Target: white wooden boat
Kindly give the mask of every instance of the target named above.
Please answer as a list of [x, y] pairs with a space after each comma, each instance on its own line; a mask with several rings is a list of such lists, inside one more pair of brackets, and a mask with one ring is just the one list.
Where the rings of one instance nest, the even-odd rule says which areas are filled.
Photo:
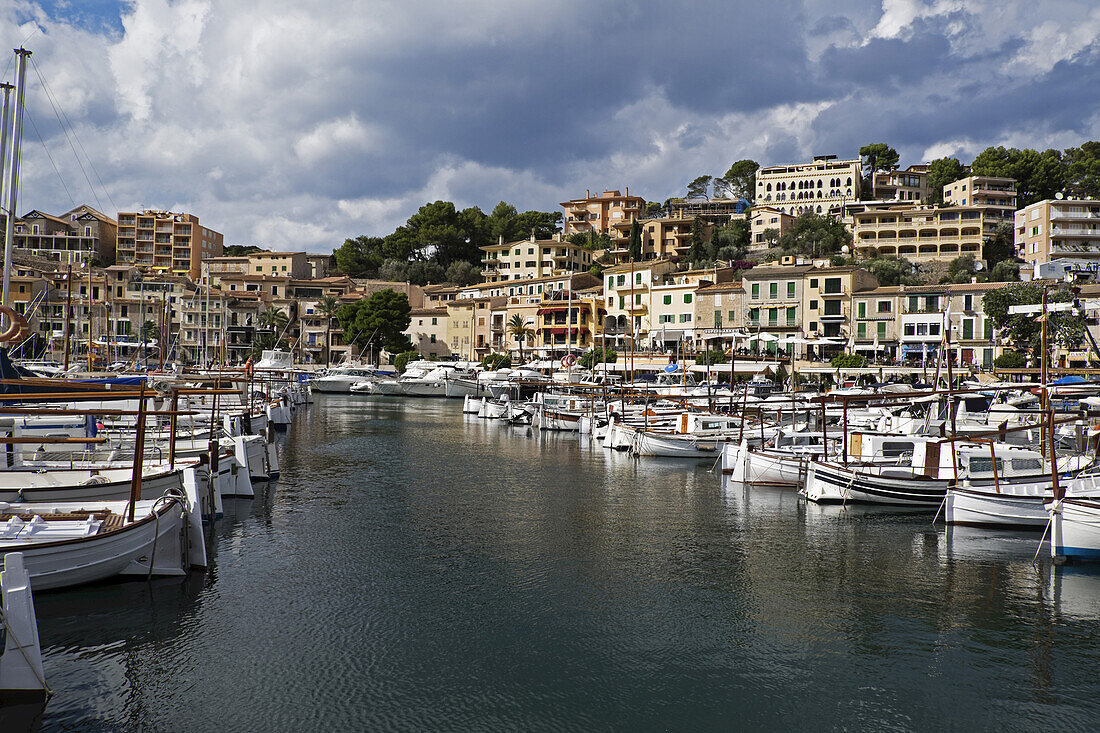
[[1062, 499], [1046, 504], [1051, 524], [1051, 538], [1050, 545], [1052, 557], [1091, 562], [1100, 561], [1100, 501], [1083, 499]]
[[349, 394], [353, 384], [372, 378], [375, 372], [374, 367], [358, 366], [344, 366], [331, 369], [323, 376], [310, 379], [311, 388], [319, 392], [326, 393]]
[[0, 555], [21, 551], [33, 587], [38, 590], [68, 587], [126, 575], [141, 577], [183, 575], [191, 567], [205, 567], [206, 559], [198, 498], [190, 492], [170, 494], [155, 500], [142, 500], [135, 504], [135, 521], [127, 521], [128, 502], [90, 502], [0, 503]]
[[[29, 575], [24, 565], [23, 554], [11, 551], [3, 557], [3, 569], [0, 573], [0, 607], [3, 611], [0, 621], [0, 706], [44, 704], [48, 688], [45, 678]], [[0, 710], [0, 723], [5, 720]]]

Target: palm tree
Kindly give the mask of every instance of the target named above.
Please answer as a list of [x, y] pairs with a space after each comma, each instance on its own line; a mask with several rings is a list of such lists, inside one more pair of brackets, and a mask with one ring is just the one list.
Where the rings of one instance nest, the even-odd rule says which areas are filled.
[[523, 349], [524, 343], [532, 337], [534, 332], [526, 323], [521, 315], [517, 313], [512, 315], [508, 323], [508, 333], [515, 338], [519, 346], [519, 361], [523, 364]]
[[258, 314], [257, 319], [257, 323], [262, 327], [269, 328], [278, 333], [289, 323], [289, 318], [286, 313], [276, 307], [272, 306]]
[[331, 346], [331, 335], [332, 319], [336, 317], [337, 313], [342, 306], [338, 297], [331, 294], [327, 294], [317, 303], [317, 312], [326, 318], [326, 338], [325, 357], [326, 365], [331, 365], [331, 358], [330, 354]]

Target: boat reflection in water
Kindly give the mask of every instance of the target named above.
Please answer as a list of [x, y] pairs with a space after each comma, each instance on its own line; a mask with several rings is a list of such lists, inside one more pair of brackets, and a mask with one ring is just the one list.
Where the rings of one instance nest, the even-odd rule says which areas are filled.
[[1049, 576], [1048, 593], [1055, 614], [1065, 620], [1082, 620], [1093, 621], [1100, 620], [1100, 569], [1094, 567], [1066, 565], [1068, 566], [1054, 566]]

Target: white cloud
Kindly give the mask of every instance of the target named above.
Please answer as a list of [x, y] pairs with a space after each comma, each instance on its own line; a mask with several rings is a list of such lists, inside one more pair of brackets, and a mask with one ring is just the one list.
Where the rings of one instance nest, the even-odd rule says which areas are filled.
[[[0, 48], [26, 43], [118, 208], [141, 206], [190, 210], [233, 243], [253, 243], [284, 249], [329, 250], [350, 235], [388, 233], [425, 202], [439, 198], [488, 209], [503, 199], [525, 208], [551, 209], [584, 189], [623, 188], [657, 200], [674, 194], [699, 173], [719, 174], [741, 156], [769, 163], [826, 152], [852, 156], [852, 138], [880, 139], [904, 115], [942, 109], [944, 119], [976, 94], [1007, 94], [1020, 79], [1041, 79], [1061, 61], [1086, 57], [1100, 31], [1100, 10], [1084, 0], [1049, 0], [1038, 9], [1022, 0], [886, 0], [869, 13], [867, 0], [815, 0], [767, 9], [746, 28], [722, 29], [739, 53], [749, 41], [784, 49], [753, 73], [724, 67], [731, 56], [713, 44], [658, 44], [656, 39], [697, 37], [724, 6], [653, 18], [659, 9], [609, 3], [600, 12], [613, 37], [582, 22], [592, 7], [574, 0], [553, 4], [483, 0], [461, 4], [443, 0], [304, 3], [298, 0], [137, 0], [125, 4], [119, 31], [79, 26], [26, 0], [0, 4]], [[921, 133], [918, 140], [889, 137], [894, 146], [930, 157], [946, 154], [973, 155], [989, 144], [1070, 146], [1097, 129], [1097, 103], [1082, 90], [1081, 98], [1064, 102], [1081, 113], [1033, 120], [1025, 125], [1002, 119]], [[868, 39], [910, 40], [919, 32], [943, 35], [957, 68], [888, 89], [862, 76], [835, 79], [814, 65], [828, 47], [863, 52]], [[92, 187], [85, 180], [32, 71], [27, 106], [75, 200], [113, 209], [89, 168]], [[71, 205], [38, 141], [27, 132], [22, 197], [25, 207], [61, 211]], [[747, 79], [772, 64], [788, 69], [772, 79]], [[825, 19], [833, 22], [817, 37], [802, 29]]]

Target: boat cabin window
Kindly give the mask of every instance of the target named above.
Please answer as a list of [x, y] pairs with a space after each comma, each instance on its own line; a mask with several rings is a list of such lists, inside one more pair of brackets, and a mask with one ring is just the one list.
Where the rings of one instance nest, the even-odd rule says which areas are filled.
[[884, 457], [899, 457], [906, 454], [911, 454], [914, 449], [914, 443], [907, 441], [883, 441], [881, 452]]
[[1036, 458], [1020, 458], [1010, 460], [1011, 469], [1015, 472], [1041, 472], [1043, 468], [1042, 462]]
[[[969, 469], [971, 473], [992, 473], [993, 469], [993, 459], [988, 457], [973, 456], [969, 458]], [[996, 470], [999, 475], [1003, 470], [1003, 460], [997, 457], [996, 462]]]

